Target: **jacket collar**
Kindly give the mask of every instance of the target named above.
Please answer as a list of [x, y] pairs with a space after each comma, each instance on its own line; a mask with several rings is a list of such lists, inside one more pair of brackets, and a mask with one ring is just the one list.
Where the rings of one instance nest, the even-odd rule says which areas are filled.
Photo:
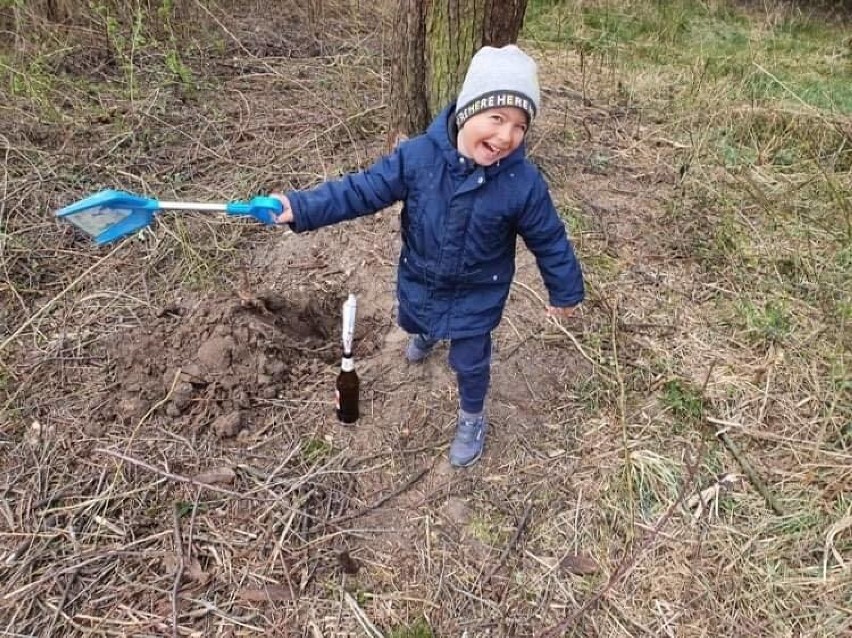
[[452, 171], [461, 174], [467, 174], [478, 168], [484, 168], [485, 174], [490, 177], [523, 160], [525, 156], [525, 144], [523, 143], [508, 156], [496, 164], [486, 167], [480, 167], [471, 160], [459, 153], [456, 146], [457, 129], [455, 123], [455, 103], [452, 103], [440, 112], [427, 129], [427, 135], [440, 150], [442, 156]]

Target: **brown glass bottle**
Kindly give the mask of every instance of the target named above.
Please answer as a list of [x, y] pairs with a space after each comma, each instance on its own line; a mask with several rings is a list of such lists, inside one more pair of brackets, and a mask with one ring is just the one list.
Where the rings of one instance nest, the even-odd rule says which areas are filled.
[[341, 364], [341, 370], [336, 380], [336, 399], [337, 417], [343, 424], [354, 424], [359, 418], [359, 396], [360, 382], [354, 366], [353, 354], [344, 352]]

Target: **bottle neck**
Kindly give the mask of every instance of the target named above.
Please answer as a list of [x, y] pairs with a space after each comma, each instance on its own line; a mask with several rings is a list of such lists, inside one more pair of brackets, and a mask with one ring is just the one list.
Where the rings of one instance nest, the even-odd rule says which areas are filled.
[[354, 363], [354, 359], [351, 353], [344, 353], [343, 357], [341, 361], [341, 368], [343, 372], [347, 372], [354, 371], [355, 368]]

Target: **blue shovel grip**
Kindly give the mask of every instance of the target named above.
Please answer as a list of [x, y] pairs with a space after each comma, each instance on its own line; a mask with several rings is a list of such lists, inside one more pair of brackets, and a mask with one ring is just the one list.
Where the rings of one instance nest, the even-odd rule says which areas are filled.
[[275, 225], [275, 217], [282, 212], [283, 208], [281, 201], [276, 198], [267, 196], [256, 196], [248, 202], [232, 202], [228, 204], [226, 210], [229, 215], [248, 215], [267, 225]]

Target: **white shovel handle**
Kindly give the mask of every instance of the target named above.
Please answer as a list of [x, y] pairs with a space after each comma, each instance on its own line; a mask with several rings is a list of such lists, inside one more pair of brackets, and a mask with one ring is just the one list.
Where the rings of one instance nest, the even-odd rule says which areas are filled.
[[180, 210], [203, 211], [227, 211], [227, 204], [223, 203], [210, 203], [188, 202], [159, 201], [159, 208], [162, 210]]

